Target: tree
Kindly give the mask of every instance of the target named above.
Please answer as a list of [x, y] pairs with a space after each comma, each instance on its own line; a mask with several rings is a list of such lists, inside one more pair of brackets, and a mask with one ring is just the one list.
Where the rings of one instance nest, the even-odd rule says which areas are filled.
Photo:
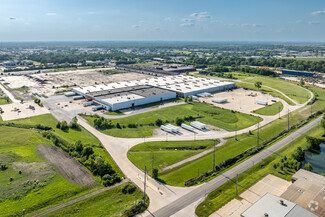
[[156, 168], [155, 167], [152, 171], [152, 176], [154, 179], [158, 179], [158, 169]]
[[305, 85], [305, 83], [302, 77], [300, 80], [300, 85], [303, 86]]
[[157, 119], [155, 123], [156, 125], [160, 127], [163, 123], [164, 122], [160, 119]]
[[176, 120], [176, 124], [177, 126], [181, 126], [184, 121], [182, 118], [177, 117]]
[[325, 130], [325, 114], [324, 114], [322, 119], [321, 121], [321, 125]]
[[306, 163], [308, 164], [305, 164], [304, 168], [306, 169], [304, 170], [310, 171], [314, 170], [313, 169], [312, 165], [310, 163]]
[[75, 144], [75, 150], [80, 154], [81, 154], [83, 150], [83, 146], [80, 140], [78, 140]]
[[86, 156], [87, 159], [90, 158], [88, 157], [94, 153], [94, 152], [92, 148], [92, 147], [87, 146], [87, 147], [83, 149], [82, 154], [82, 156]]
[[256, 82], [255, 83], [255, 88], [256, 86], [259, 90], [261, 88], [262, 84], [262, 82], [258, 81]]
[[65, 132], [67, 132], [69, 129], [68, 125], [66, 121], [62, 121], [60, 125], [60, 129]]

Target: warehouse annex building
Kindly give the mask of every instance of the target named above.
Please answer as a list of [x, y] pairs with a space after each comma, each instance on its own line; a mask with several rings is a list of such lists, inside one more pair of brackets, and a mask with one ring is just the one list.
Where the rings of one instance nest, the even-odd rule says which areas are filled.
[[[176, 98], [177, 96], [184, 97], [206, 93], [218, 92], [228, 90], [235, 88], [235, 82], [227, 82], [206, 78], [200, 78], [189, 76], [177, 75], [179, 76], [168, 76], [130, 81], [119, 82], [82, 87], [73, 88], [72, 92], [91, 101], [95, 101], [107, 107], [105, 109], [114, 111], [127, 108], [133, 108], [133, 107]], [[75, 99], [81, 98], [79, 97]]]

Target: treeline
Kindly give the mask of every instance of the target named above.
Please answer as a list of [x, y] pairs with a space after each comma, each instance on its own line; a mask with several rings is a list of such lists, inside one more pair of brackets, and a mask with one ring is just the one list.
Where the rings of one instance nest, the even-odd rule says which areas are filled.
[[226, 70], [221, 67], [229, 66], [233, 67], [246, 66], [259, 66], [276, 67], [280, 67], [288, 69], [298, 70], [309, 71], [325, 72], [325, 61], [309, 61], [296, 59], [270, 58], [246, 58], [234, 56], [222, 55], [224, 56], [219, 56], [210, 58], [202, 57], [204, 58], [195, 57], [191, 57], [184, 62], [185, 64], [194, 65], [198, 68], [204, 68], [209, 67], [213, 69], [220, 70]]
[[96, 154], [90, 144], [84, 144], [80, 141], [78, 141], [74, 144], [72, 144], [50, 132], [42, 132], [42, 136], [52, 141], [54, 145], [60, 148], [77, 160], [96, 176], [100, 176], [102, 180], [102, 184], [105, 186], [109, 186], [121, 181], [121, 179], [117, 173], [113, 170], [112, 166], [99, 155]]

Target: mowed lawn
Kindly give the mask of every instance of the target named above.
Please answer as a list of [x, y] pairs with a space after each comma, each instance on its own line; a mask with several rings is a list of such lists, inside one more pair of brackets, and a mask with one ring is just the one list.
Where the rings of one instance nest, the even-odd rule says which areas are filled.
[[[198, 121], [221, 128], [226, 130], [233, 131], [235, 130], [235, 126], [237, 125], [237, 129], [244, 129], [263, 120], [259, 117], [255, 116], [233, 111], [203, 103], [195, 102], [191, 103], [173, 106], [128, 117], [117, 119], [111, 119], [111, 121], [115, 126], [118, 122], [122, 127], [122, 129], [115, 128], [102, 130], [105, 133], [116, 137], [133, 138], [139, 138], [152, 136], [153, 132], [153, 129], [158, 128], [155, 124], [156, 119], [161, 119], [164, 123], [167, 122], [175, 124], [176, 118], [183, 118], [190, 115]], [[86, 119], [93, 125], [95, 117], [91, 116], [85, 116]], [[128, 124], [136, 124], [137, 128], [128, 128]]]
[[126, 185], [135, 186], [131, 183], [125, 183], [125, 184], [95, 196], [91, 197], [90, 198], [80, 202], [59, 210], [47, 215], [48, 216], [74, 216], [78, 217], [101, 216], [105, 216], [116, 217], [125, 216], [125, 211], [131, 208], [137, 201], [141, 201], [143, 197], [143, 194], [137, 187], [135, 191], [136, 192], [124, 194], [123, 195], [122, 190]]
[[154, 167], [160, 170], [168, 166], [199, 153], [212, 148], [215, 143], [215, 145], [219, 144], [219, 140], [202, 140], [198, 141], [170, 141], [154, 142], [150, 142], [142, 143], [131, 148], [128, 153], [128, 157], [132, 163], [144, 171], [146, 165], [150, 175], [152, 171], [152, 162]]
[[[311, 130], [275, 153], [246, 171], [239, 175], [238, 180], [238, 191], [239, 195], [268, 174], [272, 174], [281, 178], [291, 181], [291, 177], [295, 170], [291, 169], [290, 171], [287, 167], [285, 171], [281, 171], [279, 168], [274, 169], [274, 164], [281, 163], [281, 158], [285, 156], [290, 157], [294, 152], [297, 147], [305, 147], [307, 143], [305, 136], [312, 136], [319, 137], [323, 135], [324, 129], [319, 126], [317, 126]], [[219, 209], [230, 201], [235, 198], [239, 199], [236, 194], [236, 183], [235, 179], [234, 179], [227, 182], [220, 187], [211, 192], [201, 204], [196, 208], [196, 212], [197, 216], [204, 217], [208, 216]]]
[[311, 94], [304, 88], [294, 83], [279, 79], [266, 77], [256, 77], [258, 78], [248, 79], [244, 81], [247, 82], [254, 83], [258, 81], [262, 82], [262, 84], [278, 90], [285, 94], [296, 102], [301, 104], [306, 102], [311, 96]]
[[253, 112], [257, 114], [268, 116], [272, 116], [277, 114], [283, 110], [283, 104], [281, 102], [277, 102], [272, 104], [256, 110], [254, 111]]
[[[37, 154], [37, 148], [36, 144], [43, 143], [50, 143], [39, 134], [33, 130], [9, 127], [0, 127], [0, 133], [1, 137], [0, 142], [0, 163], [5, 165], [9, 168], [0, 172], [0, 216], [22, 216], [22, 209], [26, 209], [27, 214], [50, 205], [59, 203], [70, 197], [74, 196], [88, 189], [71, 183], [58, 174], [54, 168]], [[10, 182], [10, 177], [13, 180]], [[20, 170], [22, 173], [18, 174]]]

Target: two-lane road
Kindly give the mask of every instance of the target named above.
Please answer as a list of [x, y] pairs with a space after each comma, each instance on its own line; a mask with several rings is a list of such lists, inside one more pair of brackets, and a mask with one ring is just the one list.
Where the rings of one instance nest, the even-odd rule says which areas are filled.
[[263, 151], [257, 154], [236, 166], [210, 181], [206, 183], [201, 185], [188, 193], [158, 210], [153, 212], [151, 216], [160, 217], [167, 217], [173, 215], [187, 206], [204, 197], [209, 193], [236, 176], [247, 170], [255, 164], [260, 162], [267, 157], [271, 155], [285, 146], [320, 123], [322, 117], [320, 117], [315, 120], [299, 129], [293, 133], [276, 143]]

